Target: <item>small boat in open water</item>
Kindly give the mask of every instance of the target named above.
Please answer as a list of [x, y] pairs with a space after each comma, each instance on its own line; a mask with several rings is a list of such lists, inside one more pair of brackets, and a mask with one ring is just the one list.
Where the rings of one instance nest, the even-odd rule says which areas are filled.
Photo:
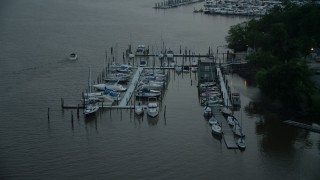
[[78, 57], [76, 53], [71, 53], [68, 58], [69, 60], [73, 61], [78, 59]]

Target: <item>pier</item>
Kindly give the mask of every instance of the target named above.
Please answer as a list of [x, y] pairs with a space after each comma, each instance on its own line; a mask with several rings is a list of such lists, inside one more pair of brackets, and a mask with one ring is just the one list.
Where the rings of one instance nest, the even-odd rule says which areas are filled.
[[227, 148], [230, 149], [237, 149], [238, 147], [235, 141], [234, 134], [231, 128], [228, 124], [228, 123], [225, 118], [220, 111], [220, 107], [212, 107], [212, 110], [214, 115], [218, 120], [221, 125], [221, 129], [223, 133], [223, 135], [222, 135]]
[[223, 94], [222, 94], [224, 102], [224, 106], [229, 107], [231, 106], [231, 102], [229, 96], [229, 94], [227, 90], [226, 85], [224, 81], [222, 73], [220, 68], [218, 66], [217, 68], [217, 72], [219, 79], [221, 90]]
[[139, 79], [142, 71], [143, 71], [144, 68], [143, 67], [139, 67], [136, 71], [134, 76], [133, 77], [129, 86], [127, 89], [127, 90], [124, 96], [120, 102], [118, 106], [119, 107], [125, 107], [130, 99], [135, 89]]
[[293, 126], [308, 130], [312, 131], [313, 132], [320, 133], [320, 127], [318, 127], [302, 123], [290, 120], [285, 120], [287, 121], [283, 121], [283, 123]]

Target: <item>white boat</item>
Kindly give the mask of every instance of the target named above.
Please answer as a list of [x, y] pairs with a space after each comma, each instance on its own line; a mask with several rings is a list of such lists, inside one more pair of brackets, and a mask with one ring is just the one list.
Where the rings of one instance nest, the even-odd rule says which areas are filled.
[[99, 84], [91, 85], [95, 88], [99, 90], [104, 91], [106, 89], [110, 89], [117, 92], [123, 92], [127, 90], [127, 89], [120, 84], [119, 85], [117, 81], [116, 83], [112, 84]]
[[240, 125], [238, 121], [235, 121], [235, 123], [232, 130], [233, 130], [234, 135], [238, 136], [239, 137], [244, 137], [245, 136], [242, 131], [242, 127]]
[[136, 115], [143, 115], [144, 113], [144, 109], [140, 102], [136, 105], [135, 106], [135, 111]]
[[145, 98], [154, 97], [156, 98], [160, 96], [161, 95], [161, 91], [157, 90], [155, 90], [145, 87], [142, 88], [137, 90], [135, 95], [137, 96], [135, 97]]
[[193, 67], [197, 67], [198, 65], [198, 60], [193, 59], [192, 62], [191, 66]]
[[214, 124], [218, 122], [216, 118], [213, 116], [208, 120], [208, 121], [210, 125]]
[[213, 126], [211, 126], [212, 130], [212, 133], [218, 135], [222, 135], [222, 129], [220, 125], [216, 119], [215, 121], [213, 121], [211, 125]]
[[206, 117], [210, 117], [214, 114], [212, 114], [212, 110], [211, 107], [207, 106], [204, 108], [204, 116]]
[[95, 113], [98, 109], [99, 111], [99, 107], [97, 103], [98, 102], [92, 101], [94, 102], [90, 102], [86, 104], [85, 103], [84, 113], [85, 115], [89, 115]]
[[158, 56], [158, 57], [160, 60], [164, 58], [164, 55], [161, 51]]
[[85, 103], [89, 103], [87, 102], [92, 101], [102, 102], [104, 104], [102, 105], [111, 106], [115, 100], [114, 98], [109, 95], [107, 95], [102, 92], [98, 92], [96, 93], [83, 93], [83, 98]]
[[167, 58], [172, 59], [173, 59], [174, 55], [174, 52], [173, 51], [169, 49], [166, 54]]
[[138, 45], [138, 47], [136, 51], [135, 55], [145, 55], [146, 53], [145, 45]]
[[[85, 101], [84, 107], [84, 111], [83, 112], [85, 116], [95, 113], [99, 108], [99, 107], [96, 100], [94, 99], [95, 100], [91, 100]], [[89, 93], [91, 93], [91, 88], [92, 90], [91, 83], [91, 67], [90, 65], [89, 72], [89, 81], [88, 83]]]
[[246, 145], [244, 137], [240, 137], [239, 139], [238, 137], [237, 144], [240, 149], [245, 149], [246, 147]]
[[68, 58], [69, 60], [73, 61], [78, 59], [78, 57], [76, 53], [71, 53]]
[[148, 104], [147, 115], [151, 117], [155, 117], [158, 116], [159, 112], [159, 107], [157, 102], [149, 102]]
[[238, 120], [233, 117], [234, 116], [229, 115], [227, 118], [228, 123], [230, 126], [234, 126], [236, 122], [234, 122]]
[[181, 73], [182, 71], [182, 66], [177, 66], [176, 65], [175, 70], [177, 73]]
[[135, 57], [135, 54], [131, 53], [129, 53], [129, 58], [132, 59]]

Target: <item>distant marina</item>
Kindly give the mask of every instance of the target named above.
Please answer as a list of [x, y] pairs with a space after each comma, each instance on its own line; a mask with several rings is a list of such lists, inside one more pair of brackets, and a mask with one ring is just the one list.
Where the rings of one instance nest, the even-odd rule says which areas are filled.
[[180, 6], [187, 5], [200, 2], [202, 2], [205, 0], [168, 0], [166, 1], [155, 3], [155, 6], [152, 8], [159, 9], [164, 9], [175, 8]]
[[[187, 5], [195, 3], [204, 2], [203, 7], [205, 8], [195, 9], [195, 7], [193, 13], [201, 13], [215, 15], [225, 15], [248, 16], [262, 16], [268, 13], [268, 11], [276, 6], [283, 7], [281, 1], [277, 0], [260, 0], [256, 1], [250, 0], [169, 0], [161, 2], [155, 3], [154, 9], [166, 9], [175, 8], [180, 6]], [[295, 1], [293, 2], [301, 6], [304, 2], [300, 1]]]

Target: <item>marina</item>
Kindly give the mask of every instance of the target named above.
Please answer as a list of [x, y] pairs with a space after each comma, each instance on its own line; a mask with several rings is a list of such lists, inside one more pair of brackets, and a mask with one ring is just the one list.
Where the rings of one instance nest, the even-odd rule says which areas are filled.
[[[204, 180], [212, 178], [225, 179], [319, 179], [319, 134], [311, 131], [282, 124], [282, 118], [270, 112], [258, 88], [233, 70], [227, 71], [224, 67], [226, 59], [225, 37], [230, 27], [248, 20], [250, 18], [231, 15], [208, 15], [192, 13], [195, 9], [203, 8], [203, 3], [182, 6], [164, 10], [150, 8], [162, 0], [153, 1], [148, 0], [130, 1], [109, 0], [86, 1], [68, 0], [45, 1], [33, 0], [26, 1], [10, 0], [2, 0], [0, 22], [4, 28], [0, 28], [1, 66], [1, 118], [0, 179], [101, 179], [195, 179]], [[222, 135], [213, 134], [213, 129], [208, 119], [203, 117], [204, 106], [199, 97], [199, 74], [192, 65], [199, 54], [204, 56], [208, 54], [208, 47], [219, 55], [218, 59], [212, 59], [221, 67], [227, 91], [240, 93], [242, 117], [239, 110], [233, 108], [233, 114], [241, 123], [246, 135], [246, 150], [228, 148]], [[128, 90], [142, 58], [149, 64], [143, 70], [140, 76], [153, 72], [167, 72], [167, 81], [163, 93], [158, 100], [159, 114], [155, 117], [146, 114], [148, 98], [139, 100], [133, 93], [127, 104], [122, 107], [118, 106], [127, 92], [114, 92], [121, 96], [112, 102], [98, 102], [100, 109], [88, 117], [83, 114], [83, 95], [88, 95], [88, 69], [91, 65], [92, 84], [105, 84], [115, 82], [115, 78], [120, 78], [119, 84]], [[218, 100], [219, 106], [212, 108], [217, 120], [225, 131], [231, 129], [219, 110], [225, 113], [231, 113], [224, 108], [224, 102], [219, 99], [208, 99], [213, 105]], [[134, 53], [138, 45], [145, 44], [150, 46], [150, 54], [155, 56], [122, 56], [129, 44], [133, 45]], [[111, 73], [113, 63], [132, 65], [128, 78], [116, 73], [126, 73], [126, 68], [119, 70], [124, 72]], [[165, 56], [164, 49], [173, 49], [176, 68], [170, 66]], [[77, 54], [77, 60], [72, 60], [68, 56], [72, 53]], [[212, 88], [207, 93], [214, 96], [216, 88]], [[162, 63], [158, 56], [162, 49], [163, 55]], [[93, 93], [103, 94], [105, 92], [93, 89]], [[234, 139], [230, 138], [230, 143], [239, 142]], [[158, 46], [165, 41], [165, 48]], [[107, 76], [103, 73], [106, 66]], [[113, 46], [113, 53], [109, 52]], [[179, 54], [186, 55], [179, 58]]]
[[[172, 66], [158, 66], [163, 61], [171, 61], [184, 64], [187, 57], [190, 65], [186, 66], [182, 65], [183, 69], [187, 66], [187, 70], [183, 70], [182, 74], [189, 74], [191, 70], [189, 66], [195, 68], [194, 74], [199, 80], [203, 76], [210, 77], [205, 80], [199, 81], [197, 86], [201, 92], [200, 97], [203, 106], [207, 107], [207, 110], [210, 110], [207, 115], [205, 111], [205, 116], [209, 119], [209, 123], [212, 127], [212, 135], [223, 137], [225, 144], [228, 149], [238, 149], [237, 141], [238, 139], [235, 130], [230, 126], [228, 124], [227, 116], [225, 116], [226, 111], [221, 111], [227, 109], [232, 108], [234, 104], [231, 102], [232, 94], [226, 80], [221, 68], [234, 64], [229, 62], [227, 63], [215, 62], [219, 59], [211, 55], [210, 52], [206, 55], [193, 56], [185, 57], [184, 55], [178, 56], [172, 52], [170, 56], [167, 55], [159, 60], [155, 61], [155, 55], [150, 55], [144, 52], [144, 48], [142, 53], [129, 58], [128, 64], [123, 64], [112, 65], [111, 72], [121, 71], [122, 73], [124, 68], [130, 68], [126, 71], [130, 72], [130, 78], [128, 78], [128, 85], [123, 95], [120, 96], [121, 100], [111, 105], [105, 105], [104, 102], [97, 102], [98, 108], [115, 109], [135, 109], [135, 113], [139, 116], [144, 116], [144, 111], [153, 118], [159, 115], [158, 98], [164, 94], [165, 86], [162, 84], [158, 86], [152, 85], [152, 90], [140, 91], [147, 87], [150, 88], [150, 84], [141, 83], [145, 80], [149, 83], [157, 79], [163, 80], [167, 86], [169, 82], [166, 83], [168, 74], [179, 74], [182, 72], [177, 69], [178, 65], [176, 63]], [[135, 64], [139, 59], [141, 62], [141, 57], [145, 58], [146, 62], [150, 61], [150, 57], [153, 57], [153, 67], [147, 66], [130, 66], [129, 64]], [[62, 108], [70, 109], [71, 108], [76, 108], [79, 117], [79, 109], [84, 108], [84, 105], [75, 105], [65, 104], [62, 98], [61, 103]], [[109, 75], [102, 75], [111, 70], [105, 66], [101, 76], [106, 76], [106, 80]], [[151, 95], [152, 92], [159, 92], [159, 95], [155, 96]], [[138, 45], [138, 50], [145, 47], [144, 45]], [[154, 102], [148, 102], [152, 96]], [[140, 101], [147, 98], [147, 102]], [[207, 65], [212, 69], [208, 71]], [[142, 97], [141, 93], [145, 94]], [[207, 67], [204, 70], [203, 67]], [[163, 73], [159, 73], [160, 70]], [[97, 87], [94, 84], [93, 87]]]

